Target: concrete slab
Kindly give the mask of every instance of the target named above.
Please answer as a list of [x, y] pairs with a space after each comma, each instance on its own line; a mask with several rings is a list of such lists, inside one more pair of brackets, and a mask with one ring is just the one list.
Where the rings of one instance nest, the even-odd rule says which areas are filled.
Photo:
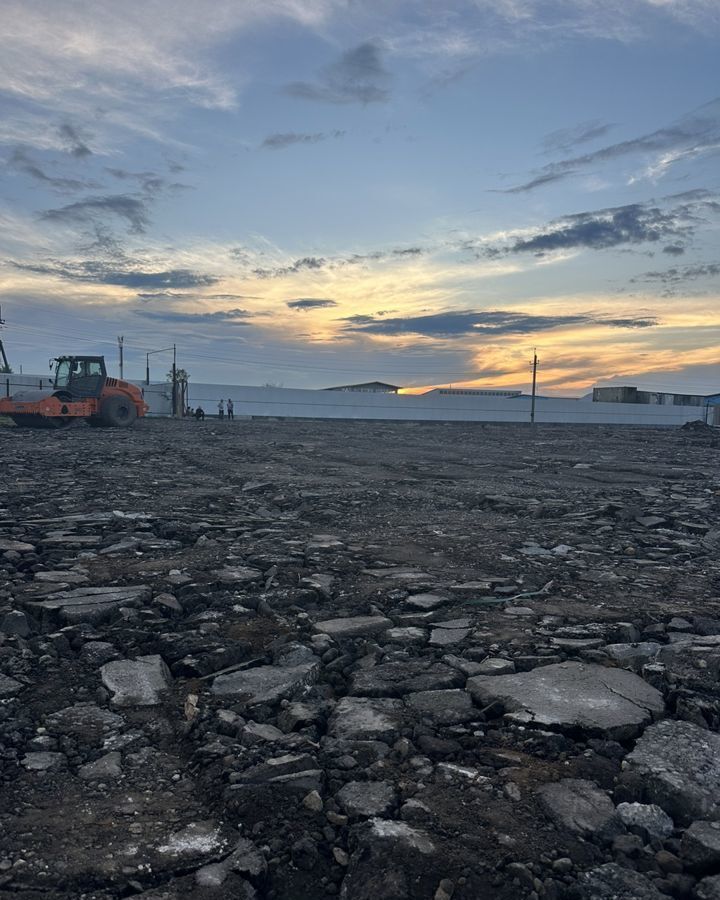
[[329, 723], [328, 732], [331, 737], [354, 741], [371, 741], [375, 740], [390, 743], [394, 742], [400, 735], [404, 717], [404, 707], [402, 702], [397, 699], [345, 697], [338, 702]]
[[467, 689], [477, 704], [484, 708], [494, 702], [502, 704], [509, 719], [518, 723], [565, 731], [580, 731], [586, 734], [622, 740], [632, 738], [665, 711], [662, 694], [633, 673], [623, 670], [573, 662], [566, 662], [516, 674], [495, 676], [476, 676], [468, 680]]
[[393, 624], [391, 620], [380, 616], [355, 616], [357, 617], [338, 618], [316, 622], [313, 629], [317, 633], [326, 634], [336, 640], [348, 639], [379, 634], [390, 628]]
[[542, 785], [537, 792], [543, 806], [556, 825], [580, 837], [607, 842], [625, 830], [613, 803], [608, 796], [593, 782], [581, 779], [562, 779], [561, 781]]
[[336, 795], [336, 799], [343, 811], [349, 816], [367, 818], [388, 816], [396, 801], [396, 795], [395, 788], [389, 782], [366, 782], [354, 781], [346, 784]]
[[470, 695], [466, 691], [457, 689], [452, 690], [426, 691], [408, 694], [405, 698], [406, 707], [420, 719], [436, 725], [455, 725], [470, 721], [477, 717], [478, 711], [473, 705]]
[[104, 621], [120, 608], [147, 602], [151, 596], [151, 589], [146, 584], [128, 587], [83, 587], [73, 590], [56, 592], [50, 598], [40, 601], [28, 601], [23, 604], [30, 613], [44, 621], [72, 624], [84, 622], [96, 624]]
[[657, 804], [679, 825], [688, 825], [695, 819], [720, 820], [720, 735], [685, 721], [666, 720], [650, 726], [637, 742], [634, 749], [627, 757], [623, 780], [637, 786], [638, 800]]
[[117, 707], [148, 706], [158, 705], [161, 701], [161, 694], [170, 687], [172, 680], [169, 670], [160, 656], [152, 655], [138, 658], [134, 660], [119, 660], [110, 662], [102, 666], [100, 671], [103, 685], [114, 694], [110, 703]]
[[371, 668], [355, 672], [351, 677], [349, 693], [354, 696], [381, 697], [398, 697], [415, 692], [456, 688], [464, 685], [465, 677], [461, 672], [442, 663], [436, 663], [429, 659], [418, 658], [399, 662], [384, 663]]
[[294, 699], [300, 696], [306, 688], [317, 680], [319, 669], [319, 662], [308, 662], [293, 666], [263, 666], [240, 672], [229, 673], [215, 678], [211, 689], [212, 693], [218, 696], [232, 697], [235, 701], [250, 707], [262, 704], [275, 704], [284, 699]]

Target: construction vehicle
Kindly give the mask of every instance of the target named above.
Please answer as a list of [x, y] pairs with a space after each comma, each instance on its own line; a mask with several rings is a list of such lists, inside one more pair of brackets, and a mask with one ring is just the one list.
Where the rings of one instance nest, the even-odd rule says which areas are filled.
[[62, 356], [50, 361], [55, 370], [52, 388], [45, 390], [23, 390], [8, 398], [0, 399], [0, 415], [11, 417], [16, 425], [37, 428], [65, 428], [84, 419], [93, 427], [128, 427], [139, 417], [144, 416], [149, 409], [139, 388], [127, 382], [107, 376], [104, 356]]

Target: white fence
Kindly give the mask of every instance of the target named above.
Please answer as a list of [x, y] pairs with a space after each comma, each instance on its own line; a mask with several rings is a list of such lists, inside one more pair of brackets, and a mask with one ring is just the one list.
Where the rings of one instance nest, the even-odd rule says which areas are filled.
[[13, 373], [9, 374], [2, 373], [0, 376], [0, 397], [10, 396], [15, 393], [26, 390], [41, 390], [53, 388], [53, 379], [52, 375], [22, 375]]
[[[476, 395], [444, 395], [437, 392], [421, 395], [331, 391], [194, 383], [189, 384], [189, 404], [193, 409], [201, 405], [207, 416], [216, 416], [218, 400], [232, 398], [236, 417], [325, 418], [373, 420], [529, 422], [531, 400], [527, 395], [513, 398]], [[678, 406], [600, 402], [542, 397], [536, 400], [535, 421], [539, 423], [616, 424], [662, 426], [676, 426], [699, 418], [720, 426], [720, 407]], [[150, 407], [150, 415], [169, 416], [172, 412], [172, 386], [167, 382], [146, 384], [136, 381]], [[52, 386], [48, 376], [18, 375], [0, 376], [0, 392], [3, 396], [18, 390]]]
[[[189, 387], [189, 403], [191, 407], [201, 406], [207, 415], [217, 415], [217, 401], [232, 398], [236, 416], [359, 419], [387, 420], [530, 422], [530, 397], [504, 398], [456, 395], [421, 395], [326, 391], [191, 383]], [[659, 406], [641, 404], [597, 403], [587, 400], [537, 398], [534, 419], [539, 423], [583, 423], [670, 426], [705, 418], [706, 411], [703, 407]], [[716, 409], [711, 407], [708, 414], [710, 422]]]

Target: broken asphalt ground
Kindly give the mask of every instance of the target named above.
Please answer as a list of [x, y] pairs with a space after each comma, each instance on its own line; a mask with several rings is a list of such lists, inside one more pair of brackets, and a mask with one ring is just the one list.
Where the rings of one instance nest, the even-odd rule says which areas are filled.
[[720, 897], [720, 622], [719, 439], [702, 425], [682, 429], [294, 421], [179, 422], [148, 420], [127, 431], [78, 428], [59, 433], [0, 428], [0, 896], [11, 898], [255, 898], [306, 900], [335, 895], [347, 900]]

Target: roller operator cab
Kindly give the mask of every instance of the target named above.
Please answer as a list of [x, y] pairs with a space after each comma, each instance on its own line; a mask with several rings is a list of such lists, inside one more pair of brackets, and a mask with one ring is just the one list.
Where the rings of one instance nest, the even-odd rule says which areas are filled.
[[104, 358], [100, 356], [63, 356], [54, 360], [55, 370], [52, 389], [46, 390], [25, 390], [0, 401], [0, 415], [8, 415], [17, 425], [40, 428], [63, 428], [84, 418], [93, 427], [127, 427], [148, 412], [141, 390], [130, 383], [107, 376]]

